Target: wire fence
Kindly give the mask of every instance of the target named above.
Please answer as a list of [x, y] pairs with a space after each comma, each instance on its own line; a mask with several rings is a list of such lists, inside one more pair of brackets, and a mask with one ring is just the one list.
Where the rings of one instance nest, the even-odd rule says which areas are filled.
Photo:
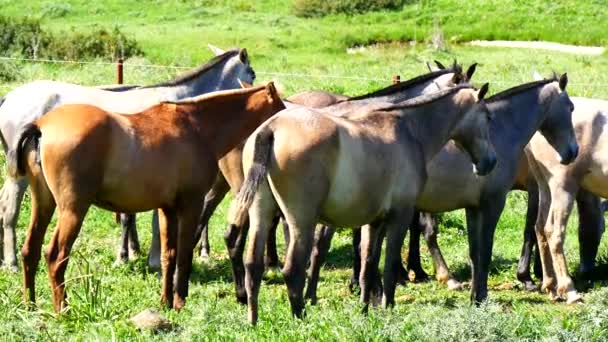
[[[256, 71], [256, 74], [261, 75], [279, 77], [304, 78], [329, 79], [357, 80], [364, 81], [387, 82], [392, 82], [395, 78], [386, 78], [342, 75], [314, 74], [270, 71]], [[0, 61], [24, 62], [33, 63], [68, 64], [81, 65], [117, 66], [118, 62], [88, 61], [45, 59], [23, 58], [0, 56]], [[121, 64], [127, 68], [152, 68], [163, 69], [186, 70], [198, 67], [196, 66], [183, 66], [154, 64], [130, 63], [126, 62]], [[504, 80], [483, 80], [491, 84], [506, 85], [513, 85], [530, 81], [530, 79], [508, 81]], [[608, 87], [608, 84], [594, 83], [583, 83], [571, 82], [568, 84], [572, 86], [591, 87]], [[11, 88], [15, 86], [4, 85], [0, 84], [1, 88]]]

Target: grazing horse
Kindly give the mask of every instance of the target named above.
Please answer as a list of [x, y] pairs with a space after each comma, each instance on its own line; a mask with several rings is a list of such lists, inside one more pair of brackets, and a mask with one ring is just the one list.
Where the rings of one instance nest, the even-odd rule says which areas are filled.
[[[601, 197], [608, 197], [608, 160], [607, 156], [608, 133], [605, 129], [608, 122], [608, 101], [602, 100], [572, 97], [574, 109], [572, 119], [578, 143], [581, 147], [580, 156], [572, 163], [565, 165], [552, 155], [543, 136], [535, 135], [526, 149], [526, 154], [530, 169], [538, 185], [538, 213], [535, 229], [543, 271], [542, 289], [548, 292], [552, 299], [566, 298], [568, 303], [577, 302], [580, 298], [569, 275], [563, 247], [568, 219], [579, 190], [584, 190], [590, 194]], [[595, 242], [587, 253], [596, 254], [602, 231], [592, 231]], [[595, 196], [597, 208], [601, 208], [599, 198]]]
[[[471, 65], [464, 74], [462, 68], [457, 63], [450, 68], [438, 69], [403, 82], [366, 94], [334, 103], [327, 107], [319, 109], [333, 115], [340, 115], [367, 105], [386, 102], [394, 103], [456, 85], [460, 83], [471, 79], [476, 69], [476, 64]], [[221, 173], [205, 198], [205, 202], [197, 230], [201, 235], [201, 257], [208, 257], [210, 250], [208, 238], [208, 221], [216, 208], [230, 189], [236, 196], [244, 179], [244, 174], [242, 168], [242, 145], [220, 160], [220, 169]], [[244, 247], [246, 232], [243, 234], [230, 229], [225, 235], [230, 257], [233, 262], [233, 268], [242, 268], [242, 254]], [[322, 100], [325, 104], [329, 104], [324, 94], [330, 94], [320, 91], [300, 93], [295, 104], [306, 106], [314, 101], [318, 105]], [[267, 262], [269, 266], [278, 266], [278, 258], [276, 250], [276, 236], [274, 229], [269, 236], [267, 256]], [[239, 280], [235, 280], [238, 295], [239, 290], [244, 298], [244, 291]], [[313, 97], [321, 96], [321, 100], [315, 99], [307, 100], [304, 94]], [[294, 101], [294, 97], [292, 96], [287, 101]]]
[[279, 208], [288, 223], [290, 234], [290, 240], [283, 270], [293, 315], [302, 317], [304, 306], [303, 293], [306, 264], [310, 256], [315, 225], [320, 221], [331, 225], [344, 227], [371, 223], [369, 242], [363, 250], [365, 263], [362, 272], [362, 302], [368, 304], [379, 261], [379, 249], [376, 242], [383, 240], [383, 232], [387, 233], [387, 251], [384, 278], [384, 305], [394, 305], [395, 268], [405, 231], [401, 228], [411, 217], [414, 202], [425, 181], [426, 175], [426, 164], [450, 138], [456, 139], [472, 156], [481, 175], [490, 172], [496, 161], [493, 149], [488, 139], [487, 127], [490, 114], [482, 100], [488, 88], [486, 83], [479, 92], [467, 85], [458, 86], [415, 98], [398, 105], [390, 104], [370, 110], [355, 111], [346, 119], [305, 108], [297, 108], [285, 111], [266, 122], [248, 139], [243, 152], [243, 164], [247, 177], [239, 193], [236, 206], [232, 208], [230, 222], [240, 228], [246, 223], [249, 212], [250, 228], [245, 270], [249, 322], [255, 324], [258, 319], [258, 295], [264, 266], [263, 251], [270, 226]]
[[[469, 159], [451, 143], [446, 145], [428, 164], [428, 180], [416, 202], [416, 208], [424, 212], [438, 213], [462, 208], [466, 209], [469, 240], [469, 254], [473, 270], [473, 279], [471, 299], [477, 303], [487, 296], [487, 283], [495, 227], [504, 207], [507, 193], [511, 190], [518, 171], [518, 163], [524, 155], [524, 148], [536, 131], [547, 137], [554, 151], [558, 152], [564, 163], [570, 162], [576, 157], [578, 149], [571, 123], [572, 104], [565, 90], [567, 85], [567, 77], [564, 73], [559, 80], [555, 77], [551, 79], [538, 81], [520, 85], [497, 94], [487, 99], [486, 103], [494, 118], [490, 126], [490, 136], [497, 153], [498, 161], [496, 169], [487, 177], [476, 177], [469, 166]], [[438, 247], [431, 244], [430, 247], [439, 280], [449, 282], [450, 287], [459, 287], [450, 275]], [[356, 261], [358, 261], [358, 241], [354, 241]], [[355, 280], [359, 266], [355, 264]]]
[[201, 198], [210, 187], [217, 171], [217, 161], [249, 135], [263, 122], [277, 112], [285, 108], [272, 83], [265, 86], [239, 90], [220, 91], [179, 102], [163, 102], [136, 114], [127, 115], [111, 113], [90, 105], [63, 105], [23, 128], [8, 156], [9, 172], [14, 176], [26, 175], [32, 186], [32, 215], [22, 254], [24, 274], [24, 294], [27, 301], [35, 302], [35, 276], [45, 232], [55, 209], [59, 207], [58, 222], [46, 254], [55, 311], [59, 312], [65, 307], [64, 276], [72, 246], [78, 234], [87, 211], [92, 204], [113, 211], [132, 213], [159, 208], [162, 261], [162, 302], [176, 309], [183, 307], [187, 293], [192, 260], [194, 231], [201, 208]]
[[[5, 151], [15, 144], [17, 134], [28, 124], [42, 116], [49, 111], [62, 104], [91, 104], [109, 111], [124, 113], [135, 113], [163, 101], [173, 101], [217, 90], [240, 88], [239, 79], [249, 83], [253, 82], [255, 74], [250, 65], [248, 55], [245, 49], [234, 49], [212, 59], [200, 67], [184, 74], [174, 80], [151, 86], [139, 87], [126, 91], [109, 91], [77, 85], [51, 81], [37, 81], [23, 85], [8, 93], [0, 107], [0, 130], [2, 143]], [[28, 185], [24, 178], [13, 178], [8, 176], [0, 192], [0, 223], [3, 227], [3, 264], [14, 270], [17, 266], [16, 252], [15, 229], [23, 196]], [[158, 254], [151, 256], [149, 261], [152, 267], [158, 267], [160, 260]]]

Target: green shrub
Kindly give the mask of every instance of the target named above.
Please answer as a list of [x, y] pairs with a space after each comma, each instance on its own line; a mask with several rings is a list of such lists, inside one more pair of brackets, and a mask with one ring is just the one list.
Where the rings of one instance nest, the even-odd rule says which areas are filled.
[[52, 18], [60, 18], [65, 16], [71, 12], [71, 5], [64, 3], [46, 3], [42, 8], [42, 16]]
[[9, 82], [16, 81], [20, 76], [19, 70], [15, 64], [13, 63], [9, 63], [1, 61], [0, 62], [0, 82]]
[[344, 13], [345, 14], [353, 14], [362, 13], [370, 11], [387, 10], [391, 10], [400, 9], [408, 1], [404, 0], [294, 0], [292, 4], [292, 10], [296, 16], [305, 17], [313, 17]]
[[143, 54], [136, 40], [128, 37], [116, 27], [110, 31], [103, 28], [88, 32], [78, 32], [74, 29], [66, 32], [51, 33], [42, 28], [40, 20], [29, 18], [10, 18], [0, 16], [0, 55], [16, 55], [29, 58], [78, 59], [105, 58], [114, 60], [119, 57], [129, 57]]

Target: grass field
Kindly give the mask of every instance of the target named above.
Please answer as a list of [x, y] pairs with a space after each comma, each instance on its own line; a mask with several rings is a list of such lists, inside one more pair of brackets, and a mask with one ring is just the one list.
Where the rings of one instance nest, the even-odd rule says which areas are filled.
[[[279, 274], [270, 274], [261, 289], [260, 324], [253, 329], [246, 323], [246, 309], [234, 301], [229, 262], [222, 242], [228, 199], [221, 206], [211, 221], [212, 260], [205, 262], [195, 260], [190, 297], [182, 313], [165, 310], [160, 306], [160, 284], [155, 275], [146, 273], [144, 256], [122, 267], [112, 268], [119, 234], [112, 214], [92, 207], [74, 249], [67, 274], [70, 311], [57, 317], [52, 313], [52, 303], [44, 262], [37, 277], [38, 310], [28, 311], [22, 303], [21, 274], [0, 273], [0, 340], [146, 340], [150, 339], [207, 340], [436, 340], [608, 340], [608, 283], [602, 280], [585, 289], [585, 304], [570, 306], [550, 303], [544, 294], [523, 292], [514, 277], [520, 249], [526, 206], [526, 194], [512, 193], [497, 228], [488, 304], [479, 309], [469, 306], [468, 291], [450, 292], [436, 281], [397, 288], [397, 305], [393, 310], [376, 309], [363, 316], [357, 297], [349, 293], [350, 233], [346, 230], [337, 234], [320, 282], [319, 305], [307, 308], [308, 316], [302, 321], [291, 318], [285, 287]], [[205, 44], [247, 47], [260, 80], [275, 79], [284, 86], [286, 95], [306, 89], [325, 89], [351, 95], [364, 93], [389, 84], [394, 73], [406, 79], [426, 71], [424, 62], [438, 59], [446, 62], [456, 58], [465, 65], [480, 62], [474, 81], [491, 83], [492, 93], [529, 80], [534, 69], [544, 74], [568, 71], [570, 95], [608, 98], [608, 56], [588, 57], [541, 51], [470, 47], [456, 42], [472, 39], [541, 39], [608, 46], [605, 1], [562, 0], [548, 6], [546, 1], [514, 1], [506, 8], [501, 1], [467, 1], [466, 5], [454, 0], [420, 1], [405, 7], [403, 11], [370, 13], [352, 17], [340, 15], [314, 19], [295, 18], [284, 1], [212, 1], [75, 1], [65, 2], [0, 0], [1, 15], [35, 15], [48, 11], [49, 6], [66, 5], [67, 12], [43, 22], [54, 30], [87, 30], [95, 25], [108, 26], [118, 25], [140, 42], [146, 55], [126, 62], [134, 64], [198, 65], [212, 56]], [[0, 95], [18, 85], [34, 79], [54, 79], [91, 85], [114, 83], [116, 69], [112, 66], [17, 63], [19, 78], [13, 83], [0, 84]], [[459, 279], [466, 282], [470, 276], [463, 212], [449, 213], [449, 224], [441, 227], [440, 243], [449, 264]], [[156, 334], [140, 332], [128, 323], [128, 318], [147, 308], [160, 309], [177, 327], [173, 330]], [[175, 69], [127, 67], [124, 81], [141, 85], [174, 77]], [[569, 226], [566, 250], [571, 272], [579, 265], [575, 214]], [[436, 51], [426, 43], [437, 21], [447, 37], [447, 51]], [[140, 215], [138, 223], [144, 251], [150, 244], [150, 215]], [[599, 272], [607, 272], [608, 242], [601, 243]], [[29, 208], [24, 208], [19, 223], [19, 240], [21, 244], [29, 217]], [[347, 53], [346, 48], [371, 42], [384, 42], [354, 54]], [[423, 264], [428, 272], [433, 272], [429, 256], [423, 252]], [[326, 76], [344, 76], [370, 79], [330, 78]]]

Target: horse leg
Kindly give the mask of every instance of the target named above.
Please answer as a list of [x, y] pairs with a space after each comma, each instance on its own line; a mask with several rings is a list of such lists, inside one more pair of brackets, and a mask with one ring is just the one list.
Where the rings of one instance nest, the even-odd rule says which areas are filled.
[[532, 279], [530, 272], [531, 259], [532, 257], [534, 246], [537, 245], [536, 237], [534, 227], [538, 214], [538, 207], [539, 203], [538, 194], [538, 188], [533, 177], [529, 177], [528, 186], [528, 201], [526, 219], [524, 230], [524, 241], [522, 247], [521, 255], [518, 264], [517, 273], [517, 277], [520, 282], [522, 282], [526, 291], [535, 291], [539, 288]]
[[360, 300], [364, 305], [363, 311], [367, 313], [370, 300], [374, 294], [374, 305], [381, 291], [379, 291], [382, 286], [379, 275], [378, 264], [380, 257], [382, 242], [386, 231], [384, 224], [374, 224], [361, 227], [361, 240], [360, 244], [361, 262], [361, 266], [359, 278], [359, 282], [361, 290]]
[[421, 265], [420, 248], [420, 238], [422, 230], [421, 224], [422, 216], [427, 214], [420, 212], [416, 210], [412, 218], [411, 222], [409, 226], [410, 233], [408, 253], [407, 262], [407, 267], [408, 271], [413, 271], [415, 275], [415, 281], [420, 282], [427, 281], [429, 278], [428, 274], [424, 271]]
[[201, 204], [199, 198], [195, 197], [188, 200], [184, 200], [183, 207], [178, 210], [177, 255], [177, 266], [175, 272], [175, 290], [173, 302], [173, 308], [176, 310], [181, 310], [185, 304], [185, 300], [188, 294], [189, 281], [192, 267], [192, 262], [195, 242], [192, 238], [195, 232], [197, 220], [201, 210]]
[[178, 222], [175, 210], [167, 208], [162, 208], [159, 212], [158, 216], [159, 220], [159, 233], [161, 254], [160, 259], [161, 259], [162, 281], [161, 303], [165, 305], [169, 308], [173, 308], [173, 304], [174, 278], [176, 266], [177, 240], [177, 232]]
[[551, 197], [549, 189], [544, 183], [539, 183], [539, 197], [538, 214], [535, 226], [535, 230], [537, 242], [537, 248], [541, 261], [542, 269], [543, 273], [541, 290], [549, 293], [552, 300], [558, 299], [557, 298], [556, 288], [557, 284], [553, 261], [552, 255], [549, 246], [549, 239], [551, 235], [550, 227], [548, 225], [548, 217], [551, 204]]
[[557, 295], [562, 298], [565, 297], [568, 303], [573, 303], [581, 300], [581, 297], [574, 288], [574, 284], [568, 272], [566, 260], [563, 247], [565, 239], [567, 223], [574, 203], [575, 198], [574, 194], [579, 190], [572, 184], [564, 184], [561, 186], [552, 186], [551, 197], [552, 200], [546, 227], [546, 233], [550, 233], [549, 245], [552, 258], [557, 279]]
[[135, 257], [135, 255], [139, 254], [140, 250], [136, 227], [136, 219], [135, 214], [131, 214], [119, 213], [121, 228], [121, 243], [117, 254], [117, 258], [114, 265], [118, 265], [126, 263], [129, 259], [130, 256]]
[[25, 302], [35, 303], [35, 277], [41, 256], [43, 242], [45, 233], [50, 222], [56, 206], [55, 201], [43, 178], [29, 178], [32, 185], [31, 192], [31, 217], [29, 226], [21, 253], [23, 272], [23, 281]]
[[316, 217], [313, 215], [306, 215], [308, 220], [303, 222], [297, 221], [287, 217], [290, 229], [291, 237], [289, 246], [288, 246], [283, 269], [283, 273], [287, 287], [289, 300], [291, 305], [293, 315], [298, 318], [303, 318], [305, 305], [304, 300], [303, 293], [306, 277], [306, 264], [310, 257], [314, 237]]
[[385, 223], [386, 228], [386, 247], [385, 264], [383, 276], [384, 287], [383, 288], [383, 307], [393, 307], [395, 303], [394, 298], [398, 276], [403, 266], [400, 254], [407, 231], [407, 223], [411, 222], [414, 212], [414, 207], [406, 207], [391, 215], [389, 217]]
[[[229, 224], [224, 236], [225, 243], [227, 248], [229, 257], [231, 262], [237, 300], [239, 303], [246, 304], [247, 302], [247, 293], [245, 287], [245, 267], [243, 263], [243, 256], [247, 234], [249, 229], [249, 223], [245, 222], [243, 226], [239, 227], [233, 224]], [[235, 205], [234, 202], [230, 205]]]
[[593, 270], [601, 238], [605, 228], [605, 224], [604, 219], [601, 202], [600, 198], [583, 189], [579, 189], [578, 193], [576, 198], [579, 216], [579, 241], [580, 263], [578, 272], [583, 279], [589, 280]]
[[311, 305], [315, 305], [317, 301], [317, 292], [318, 282], [320, 274], [320, 270], [326, 260], [326, 257], [331, 245], [331, 241], [335, 232], [334, 227], [324, 225], [319, 227], [316, 231], [314, 240], [314, 244], [310, 259], [310, 264], [308, 272], [307, 286], [306, 291], [305, 298], [310, 300]]
[[450, 271], [439, 247], [437, 239], [439, 228], [435, 216], [431, 214], [427, 213], [420, 216], [420, 223], [423, 228], [425, 240], [433, 261], [435, 276], [438, 282], [442, 283], [446, 283], [449, 290], [458, 290], [462, 289], [462, 284], [454, 278]]
[[492, 207], [466, 208], [468, 238], [469, 242], [469, 254], [471, 261], [472, 276], [471, 293], [471, 301], [476, 304], [479, 304], [487, 298], [487, 279], [491, 262], [494, 232], [500, 215], [504, 207], [505, 197], [500, 195], [484, 199], [483, 202], [492, 204]]
[[210, 190], [206, 193], [204, 200], [203, 208], [199, 219], [194, 241], [198, 241], [201, 240], [201, 246], [200, 257], [204, 259], [209, 258], [210, 252], [210, 247], [208, 235], [208, 224], [212, 215], [230, 189], [230, 187], [226, 180], [219, 171], [214, 183]]
[[266, 182], [261, 184], [255, 196], [256, 198], [249, 210], [250, 227], [249, 232], [249, 242], [245, 259], [245, 277], [244, 281], [247, 295], [248, 313], [248, 319], [251, 324], [255, 325], [258, 320], [258, 301], [259, 291], [264, 270], [264, 250], [268, 237], [268, 232], [276, 214], [278, 209], [269, 186]]
[[159, 214], [158, 209], [153, 210], [152, 223], [152, 239], [150, 249], [147, 260], [148, 267], [151, 271], [155, 272], [161, 269], [161, 250]]
[[358, 228], [353, 228], [353, 273], [350, 278], [350, 281], [348, 285], [350, 292], [355, 293], [359, 285], [359, 276], [361, 273], [361, 227], [356, 227]]
[[278, 214], [273, 220], [270, 229], [266, 246], [266, 250], [265, 263], [268, 268], [280, 268], [279, 258], [278, 255], [276, 241], [276, 235], [277, 227], [279, 223], [280, 217]]
[[3, 266], [12, 271], [17, 271], [16, 242], [16, 235], [15, 231], [19, 215], [19, 212], [25, 191], [26, 191], [28, 183], [26, 178], [14, 179], [16, 178], [7, 177], [3, 186], [4, 204], [4, 210], [2, 214], [3, 232]]
[[68, 206], [60, 207], [57, 227], [52, 237], [46, 252], [46, 257], [53, 298], [55, 312], [60, 312], [65, 309], [66, 305], [65, 280], [65, 271], [67, 267], [71, 250], [74, 242], [79, 233], [84, 218], [88, 209], [89, 204], [76, 207]]

